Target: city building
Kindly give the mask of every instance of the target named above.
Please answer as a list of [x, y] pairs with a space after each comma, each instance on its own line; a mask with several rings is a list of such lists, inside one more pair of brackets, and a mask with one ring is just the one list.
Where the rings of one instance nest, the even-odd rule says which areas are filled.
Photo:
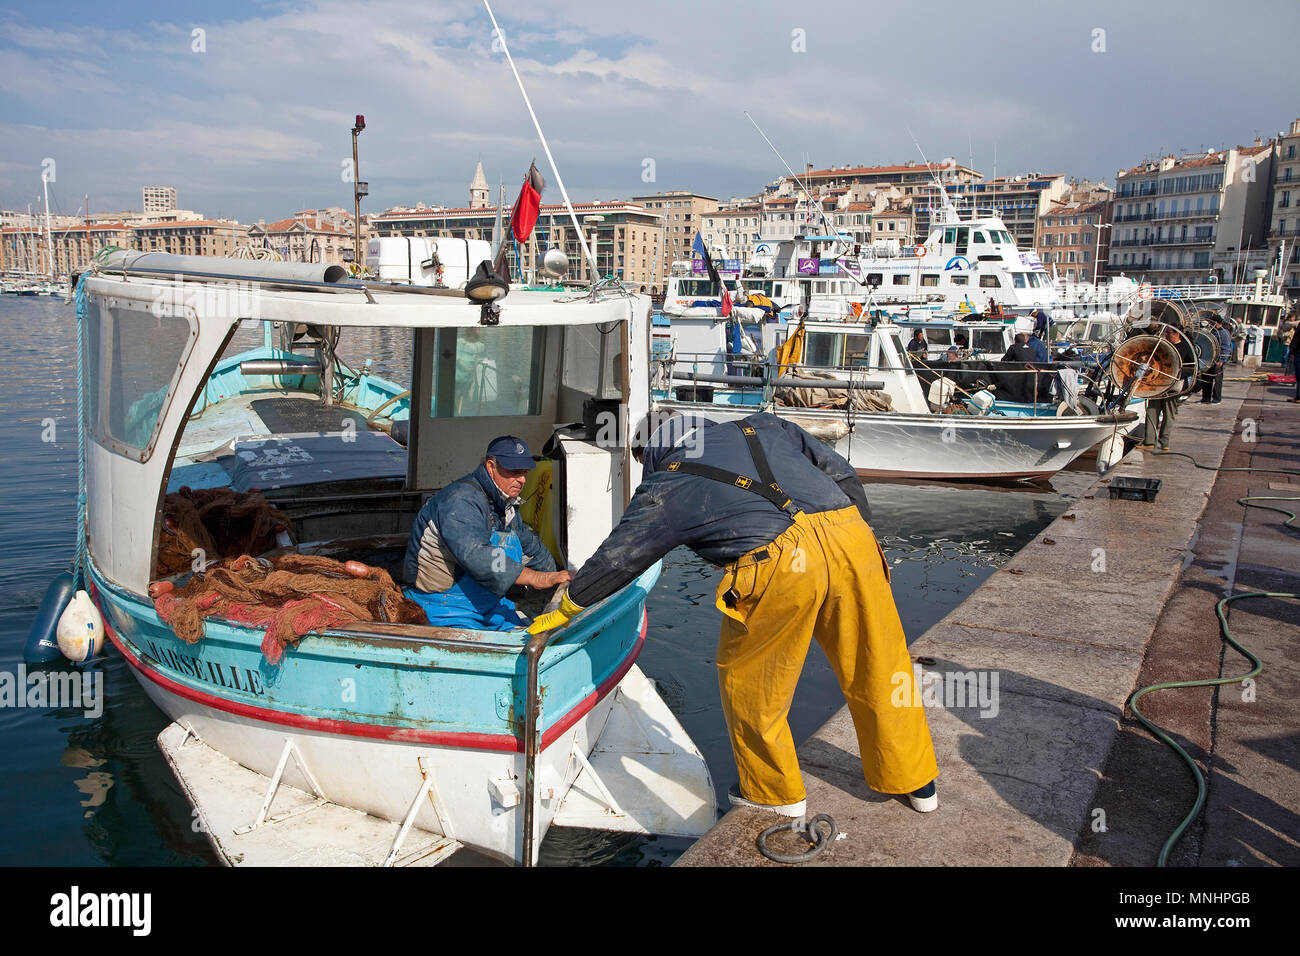
[[1280, 135], [1274, 164], [1272, 193], [1270, 203], [1270, 220], [1267, 238], [1269, 264], [1282, 278], [1283, 294], [1292, 299], [1300, 299], [1300, 118], [1292, 122], [1288, 133]]
[[[760, 204], [743, 201], [702, 215], [700, 230], [705, 244], [711, 251], [718, 250], [724, 258], [743, 259], [747, 258], [759, 236], [763, 211]], [[689, 247], [680, 259], [691, 259]]]
[[1077, 282], [1092, 282], [1104, 275], [1110, 240], [1110, 205], [1109, 201], [1093, 202], [1067, 199], [1056, 204], [1054, 208], [1040, 218], [1036, 251], [1045, 268], [1054, 276]]
[[142, 209], [145, 215], [168, 212], [177, 208], [177, 192], [175, 188], [170, 186], [144, 186], [142, 190]]
[[1275, 144], [1258, 141], [1254, 145], [1150, 160], [1118, 173], [1108, 271], [1123, 274], [1160, 286], [1249, 281], [1255, 269], [1267, 266], [1268, 196]]
[[897, 240], [901, 248], [905, 249], [918, 243], [925, 236], [918, 236], [913, 213], [913, 200], [909, 198], [889, 201], [884, 208], [874, 213], [872, 224], [872, 240], [877, 241]]
[[[686, 190], [676, 190], [631, 197], [631, 202], [660, 216], [661, 234], [658, 241], [653, 273], [649, 281], [654, 287], [661, 288], [673, 261], [691, 260], [693, 239], [698, 231], [709, 242], [704, 229], [704, 217], [719, 210], [719, 201], [715, 198], [696, 194]], [[728, 255], [740, 255], [739, 244], [734, 248], [728, 244]]]
[[155, 251], [182, 255], [231, 256], [235, 250], [247, 241], [247, 227], [231, 220], [200, 220], [194, 221], [141, 223], [130, 227], [130, 248], [142, 251]]
[[[900, 188], [904, 195], [916, 195], [933, 186], [935, 175], [950, 186], [979, 181], [981, 177], [977, 171], [948, 159], [933, 167], [910, 161], [902, 165], [863, 167], [841, 166], [815, 170], [810, 168], [799, 178], [814, 192], [857, 186], [882, 187], [895, 186]], [[799, 187], [789, 176], [781, 178], [779, 189], [791, 194]]]
[[260, 222], [247, 228], [247, 239], [249, 247], [270, 249], [285, 261], [344, 265], [353, 260], [354, 237], [351, 218], [330, 217], [335, 221], [320, 217], [315, 210], [303, 210], [293, 217], [268, 224]]

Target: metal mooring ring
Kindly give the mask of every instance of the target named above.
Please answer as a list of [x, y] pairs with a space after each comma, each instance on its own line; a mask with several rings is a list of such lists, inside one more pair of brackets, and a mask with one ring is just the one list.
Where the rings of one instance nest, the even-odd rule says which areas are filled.
[[[776, 862], [794, 864], [806, 862], [820, 855], [836, 838], [838, 830], [834, 820], [829, 814], [818, 814], [807, 821], [795, 820], [773, 826], [763, 831], [757, 838], [757, 848], [763, 856]], [[767, 840], [777, 833], [786, 830], [793, 832], [804, 838], [809, 843], [809, 849], [801, 853], [787, 854], [768, 849]], [[823, 823], [827, 825], [824, 832], [818, 825]]]

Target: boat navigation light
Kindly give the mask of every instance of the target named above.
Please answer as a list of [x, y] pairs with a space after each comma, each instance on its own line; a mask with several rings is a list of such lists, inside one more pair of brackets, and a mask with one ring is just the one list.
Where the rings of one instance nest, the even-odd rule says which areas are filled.
[[493, 271], [491, 262], [483, 259], [474, 275], [465, 286], [465, 295], [472, 303], [489, 303], [504, 297], [508, 294], [509, 288], [507, 282]]

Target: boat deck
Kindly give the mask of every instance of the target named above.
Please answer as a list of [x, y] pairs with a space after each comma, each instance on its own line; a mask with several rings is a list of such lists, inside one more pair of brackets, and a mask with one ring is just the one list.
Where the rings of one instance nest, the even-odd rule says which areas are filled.
[[288, 390], [266, 390], [231, 396], [188, 419], [169, 482], [169, 492], [184, 486], [194, 488], [231, 487], [238, 491], [273, 488], [357, 478], [403, 478], [407, 471], [406, 449], [383, 431], [369, 426], [362, 411], [346, 405], [323, 406], [317, 397]]

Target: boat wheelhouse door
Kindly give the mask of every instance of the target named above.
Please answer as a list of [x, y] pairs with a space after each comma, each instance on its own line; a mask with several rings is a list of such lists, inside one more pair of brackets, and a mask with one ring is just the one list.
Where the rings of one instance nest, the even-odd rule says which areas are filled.
[[902, 327], [891, 325], [877, 325], [871, 338], [869, 367], [873, 376], [885, 380], [884, 390], [890, 394], [895, 412], [929, 413], [929, 407], [903, 344], [903, 335], [911, 331]]
[[[648, 409], [648, 302], [639, 296], [593, 303], [575, 302], [562, 306], [574, 320], [551, 324], [511, 324], [509, 299], [505, 302], [498, 325], [421, 328], [415, 332], [407, 485], [410, 490], [432, 493], [474, 470], [493, 436], [508, 434], [523, 438], [537, 456], [549, 445], [552, 450], [552, 489], [558, 493], [555, 535], [568, 561], [576, 567], [588, 558], [616, 524], [640, 479], [640, 468], [627, 449], [631, 431]], [[594, 412], [594, 429], [588, 432], [581, 423]], [[526, 317], [529, 312], [520, 306], [517, 316]]]

